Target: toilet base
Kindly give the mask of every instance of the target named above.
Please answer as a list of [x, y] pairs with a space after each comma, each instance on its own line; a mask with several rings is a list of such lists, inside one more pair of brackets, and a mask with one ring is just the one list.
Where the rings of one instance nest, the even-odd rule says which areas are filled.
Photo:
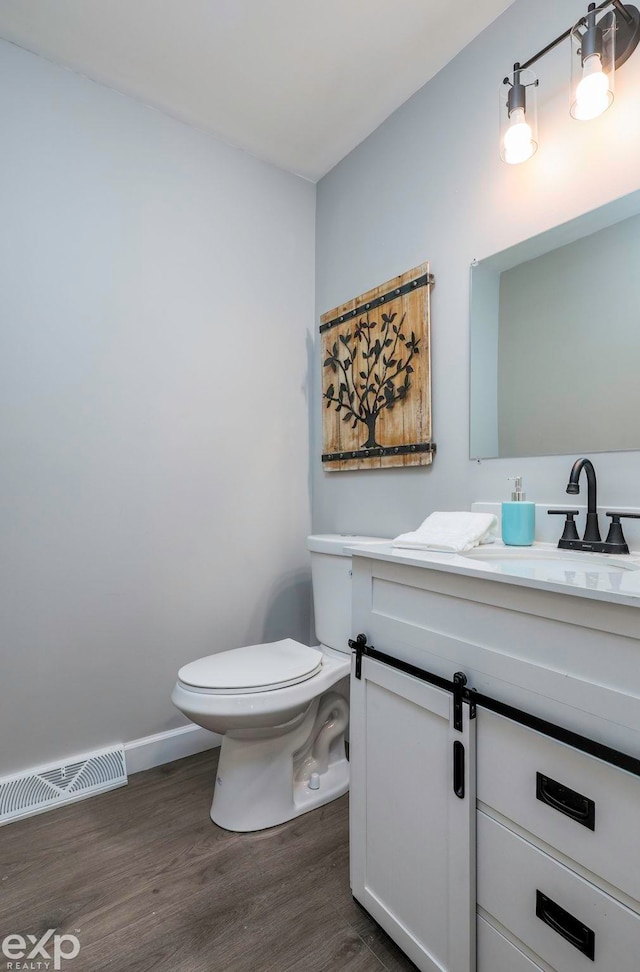
[[266, 812], [266, 806], [261, 806], [258, 813], [253, 812], [251, 807], [216, 806], [223, 801], [216, 801], [216, 789], [210, 812], [211, 820], [221, 828], [235, 832], [253, 832], [276, 826], [328, 803], [348, 792], [349, 786], [349, 763], [344, 757], [341, 761], [329, 767], [326, 773], [321, 777], [319, 790], [311, 790], [307, 783], [296, 783], [294, 787], [293, 802], [288, 804], [286, 808], [271, 807], [270, 812]]
[[[346, 703], [336, 692], [329, 692], [314, 701], [302, 716], [294, 720], [291, 728], [279, 734], [250, 738], [243, 732], [225, 734], [221, 748], [210, 816], [219, 827], [236, 832], [257, 831], [278, 825], [325, 804], [345, 794], [349, 787], [349, 764], [346, 758], [344, 736]], [[310, 788], [312, 772], [319, 787]]]

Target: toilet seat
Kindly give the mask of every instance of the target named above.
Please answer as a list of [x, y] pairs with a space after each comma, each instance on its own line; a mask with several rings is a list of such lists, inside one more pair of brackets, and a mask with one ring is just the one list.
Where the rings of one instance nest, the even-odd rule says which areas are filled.
[[178, 673], [178, 681], [186, 688], [206, 694], [225, 695], [236, 695], [271, 691], [296, 685], [309, 679], [320, 672], [323, 662], [323, 654], [320, 650], [306, 646], [291, 639], [285, 639], [277, 642], [240, 647], [202, 658], [183, 666]]

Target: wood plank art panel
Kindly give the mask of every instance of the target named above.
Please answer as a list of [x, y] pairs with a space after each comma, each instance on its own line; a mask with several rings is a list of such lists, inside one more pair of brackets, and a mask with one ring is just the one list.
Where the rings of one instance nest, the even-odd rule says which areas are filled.
[[427, 262], [323, 314], [320, 327], [322, 372], [323, 422], [323, 468], [331, 471], [431, 464], [436, 447], [431, 440], [430, 312], [430, 291], [434, 281]]

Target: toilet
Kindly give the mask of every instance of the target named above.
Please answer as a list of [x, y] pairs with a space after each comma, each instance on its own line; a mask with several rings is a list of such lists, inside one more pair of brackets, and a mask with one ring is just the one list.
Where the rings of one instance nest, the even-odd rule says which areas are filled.
[[345, 751], [345, 732], [349, 722], [348, 688], [351, 654], [347, 641], [353, 636], [351, 621], [351, 559], [347, 548], [356, 543], [382, 543], [380, 538], [337, 535], [310, 535], [306, 544], [311, 554], [312, 582], [316, 629], [321, 645], [312, 648], [291, 639], [227, 650], [193, 661], [181, 668], [172, 695], [173, 704], [193, 722], [223, 736], [210, 816], [217, 825], [236, 832], [254, 831], [278, 825], [341, 796], [349, 789], [349, 767]]

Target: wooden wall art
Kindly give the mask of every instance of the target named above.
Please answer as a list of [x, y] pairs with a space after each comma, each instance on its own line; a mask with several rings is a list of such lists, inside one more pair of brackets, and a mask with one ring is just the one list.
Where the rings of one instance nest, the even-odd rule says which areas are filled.
[[431, 441], [430, 319], [430, 291], [434, 281], [427, 262], [322, 315], [320, 330], [322, 362], [323, 430], [323, 468], [333, 471], [431, 464], [436, 447]]

